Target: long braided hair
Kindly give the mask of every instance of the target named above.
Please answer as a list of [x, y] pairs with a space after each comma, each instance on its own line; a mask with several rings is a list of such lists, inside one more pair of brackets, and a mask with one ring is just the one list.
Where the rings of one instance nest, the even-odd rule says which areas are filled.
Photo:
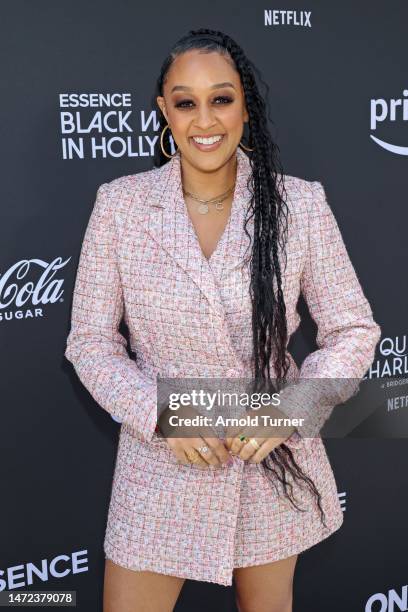
[[[231, 37], [219, 31], [202, 28], [197, 30], [191, 30], [174, 45], [163, 62], [156, 86], [155, 96], [163, 96], [163, 87], [168, 70], [176, 57], [190, 50], [199, 49], [205, 52], [217, 52], [232, 60], [241, 78], [249, 119], [249, 138], [248, 147], [253, 150], [249, 157], [252, 171], [248, 181], [248, 189], [252, 195], [245, 223], [245, 231], [250, 238], [247, 228], [248, 220], [254, 217], [254, 232], [250, 262], [250, 294], [252, 307], [253, 363], [253, 381], [261, 381], [262, 388], [275, 389], [270, 372], [270, 363], [273, 355], [273, 364], [276, 375], [276, 388], [280, 389], [285, 382], [290, 365], [286, 350], [288, 337], [285, 305], [283, 293], [279, 248], [285, 256], [284, 246], [287, 235], [287, 217], [288, 209], [284, 196], [285, 192], [282, 167], [279, 157], [279, 147], [273, 140], [268, 127], [267, 106], [268, 86], [263, 81], [253, 63], [247, 58], [242, 49]], [[298, 465], [290, 448], [282, 442], [270, 452], [261, 462], [270, 481], [277, 488], [275, 477], [282, 484], [285, 495], [297, 510], [305, 511], [295, 503], [292, 483], [287, 478], [287, 470], [293, 479], [305, 483], [315, 496], [323, 524], [327, 527], [320, 494], [313, 481]], [[169, 161], [158, 146], [155, 153], [154, 165], [158, 168]], [[266, 89], [266, 95], [262, 98], [255, 80], [255, 72]], [[163, 144], [166, 150], [170, 150], [170, 128], [164, 134]], [[159, 108], [160, 132], [168, 124]], [[273, 289], [276, 285], [276, 296]]]

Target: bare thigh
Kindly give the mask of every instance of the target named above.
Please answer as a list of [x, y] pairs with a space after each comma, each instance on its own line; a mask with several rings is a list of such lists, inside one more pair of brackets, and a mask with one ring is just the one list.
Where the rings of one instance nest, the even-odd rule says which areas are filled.
[[185, 579], [148, 571], [137, 571], [124, 568], [114, 563], [109, 559], [105, 559], [105, 565], [103, 599], [103, 612], [172, 612], [184, 583]]
[[289, 557], [272, 563], [260, 565], [234, 569], [234, 576], [236, 588], [237, 604], [239, 612], [292, 612], [293, 592], [293, 583], [294, 573], [298, 555], [293, 555]]

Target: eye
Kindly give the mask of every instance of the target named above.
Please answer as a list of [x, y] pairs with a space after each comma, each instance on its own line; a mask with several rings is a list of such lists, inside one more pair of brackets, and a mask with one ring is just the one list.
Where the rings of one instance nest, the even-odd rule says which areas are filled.
[[[191, 107], [189, 105], [193, 102], [190, 100], [182, 100], [176, 104], [175, 107], [178, 108], [186, 109]], [[215, 101], [219, 100], [221, 101], [221, 105], [225, 104], [228, 104], [234, 101], [233, 100], [232, 98], [228, 96], [218, 96], [213, 100]], [[217, 103], [216, 105], [220, 105], [220, 104]]]
[[223, 104], [227, 104], [233, 102], [233, 99], [231, 97], [227, 96], [219, 96], [214, 100], [222, 100], [223, 102]]
[[183, 100], [174, 105], [177, 108], [187, 108], [186, 105], [187, 105], [192, 101], [187, 100]]

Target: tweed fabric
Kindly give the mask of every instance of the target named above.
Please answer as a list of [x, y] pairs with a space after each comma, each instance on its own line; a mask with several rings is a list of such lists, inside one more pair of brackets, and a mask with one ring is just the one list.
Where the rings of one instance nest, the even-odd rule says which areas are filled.
[[[321, 438], [293, 433], [287, 441], [301, 467], [312, 477], [320, 492], [328, 526], [323, 527], [316, 503], [308, 490], [294, 485], [295, 497], [305, 512], [298, 511], [270, 483], [261, 465], [249, 464], [235, 456], [233, 465], [210, 471], [179, 464], [165, 441], [155, 434], [157, 389], [155, 377], [251, 377], [252, 332], [248, 266], [243, 262], [250, 242], [242, 227], [250, 195], [247, 184], [251, 166], [246, 154], [237, 148], [237, 180], [229, 222], [210, 260], [203, 255], [183, 199], [179, 153], [161, 168], [120, 177], [100, 186], [83, 240], [74, 289], [70, 330], [65, 353], [92, 397], [121, 424], [104, 544], [104, 555], [120, 565], [135, 570], [147, 570], [231, 586], [233, 568], [272, 562], [306, 550], [340, 528], [343, 518], [334, 475]], [[321, 183], [285, 175], [285, 184], [290, 215], [283, 282], [289, 338], [301, 322], [296, 306], [301, 291], [318, 326], [318, 349], [306, 357], [299, 370], [289, 352], [292, 379], [344, 377], [360, 380], [372, 362], [380, 331], [357, 277]], [[325, 422], [334, 406], [315, 395], [302, 407], [314, 430]], [[126, 349], [126, 339], [117, 331], [122, 317], [129, 328], [131, 359]], [[252, 236], [253, 219], [246, 226]]]

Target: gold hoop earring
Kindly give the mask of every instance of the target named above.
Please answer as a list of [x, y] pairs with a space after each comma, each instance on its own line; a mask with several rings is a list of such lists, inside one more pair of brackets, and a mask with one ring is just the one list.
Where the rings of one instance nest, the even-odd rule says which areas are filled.
[[177, 154], [178, 150], [177, 148], [176, 152], [172, 155], [168, 154], [164, 149], [163, 144], [163, 140], [164, 134], [166, 129], [169, 128], [169, 124], [167, 124], [164, 128], [161, 133], [160, 142], [161, 149], [164, 155], [169, 158], [172, 158]]
[[247, 147], [240, 142], [239, 145], [241, 148], [247, 151], [254, 151], [254, 148], [251, 148]]

